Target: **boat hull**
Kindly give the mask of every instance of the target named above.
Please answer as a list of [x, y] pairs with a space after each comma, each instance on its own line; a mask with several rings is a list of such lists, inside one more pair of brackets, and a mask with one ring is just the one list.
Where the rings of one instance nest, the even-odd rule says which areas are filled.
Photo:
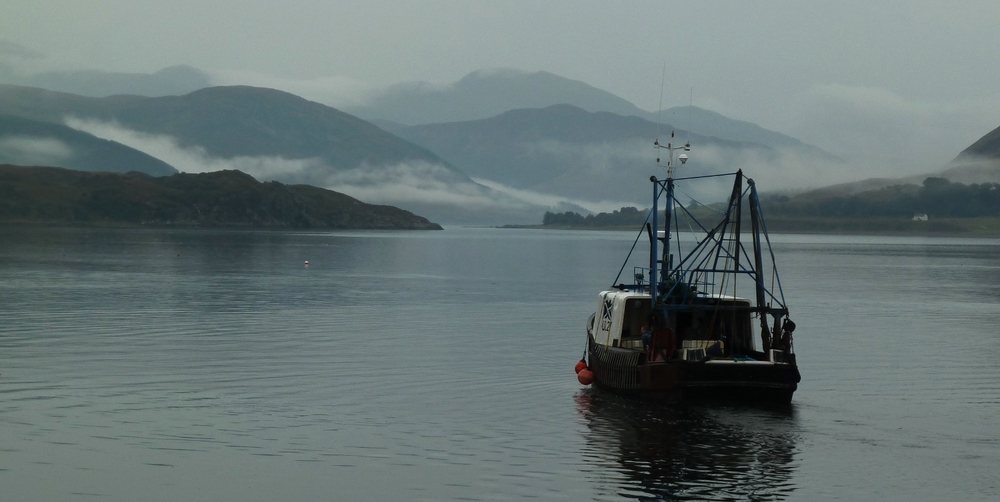
[[673, 360], [662, 362], [646, 362], [643, 351], [608, 347], [597, 344], [591, 338], [589, 348], [589, 366], [594, 375], [594, 384], [600, 388], [620, 393], [635, 394], [651, 398], [673, 400], [718, 400], [786, 404], [790, 402], [800, 380], [800, 375], [795, 363], [775, 363], [760, 361], [725, 359], [709, 359], [698, 361]]

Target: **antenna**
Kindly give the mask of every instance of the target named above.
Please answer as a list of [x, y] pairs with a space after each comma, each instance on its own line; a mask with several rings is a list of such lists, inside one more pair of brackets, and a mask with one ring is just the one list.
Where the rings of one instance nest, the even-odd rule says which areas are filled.
[[[661, 79], [660, 109], [657, 120], [657, 138], [654, 142], [654, 147], [658, 151], [665, 148], [668, 152], [667, 175], [667, 180], [672, 180], [675, 166], [674, 161], [674, 150], [681, 150], [685, 152], [690, 151], [690, 143], [689, 138], [684, 145], [673, 146], [673, 142], [675, 135], [675, 131], [671, 130], [670, 140], [666, 146], [660, 144], [658, 140], [660, 122], [661, 120], [659, 115], [662, 111], [662, 101], [665, 78], [665, 72], [666, 64], [664, 63]], [[681, 153], [678, 159], [682, 165], [686, 164], [688, 158], [687, 154]], [[689, 100], [693, 101], [693, 86], [692, 86]], [[660, 164], [660, 157], [658, 152], [656, 160], [658, 167]], [[690, 130], [687, 134], [690, 135]]]
[[[661, 76], [661, 88], [658, 112], [657, 121], [658, 126], [661, 120], [663, 95], [665, 84], [665, 75], [666, 63], [664, 62], [662, 71]], [[658, 135], [659, 130], [657, 130]]]
[[[675, 167], [674, 160], [674, 150], [681, 150], [685, 152], [690, 151], [690, 142], [688, 141], [683, 145], [673, 146], [673, 139], [675, 136], [675, 132], [671, 130], [671, 141], [665, 146], [658, 143], [658, 139], [654, 144], [654, 148], [661, 149], [665, 149], [668, 151], [667, 178], [669, 180], [673, 178], [673, 172]], [[678, 158], [683, 166], [689, 158], [687, 154], [682, 153]], [[658, 156], [657, 160], [658, 164], [660, 160]]]
[[690, 139], [691, 130], [693, 127], [693, 86], [691, 86], [689, 96], [689, 115], [687, 131], [687, 138], [685, 139]]
[[[661, 88], [658, 111], [657, 117], [657, 121], [656, 134], [654, 142], [654, 147], [659, 148], [658, 138], [659, 134], [659, 129], [662, 121], [661, 117], [662, 111], [662, 106], [663, 94], [665, 83], [665, 74], [666, 64], [664, 61], [661, 77]], [[658, 166], [661, 159], [657, 155], [656, 161]]]

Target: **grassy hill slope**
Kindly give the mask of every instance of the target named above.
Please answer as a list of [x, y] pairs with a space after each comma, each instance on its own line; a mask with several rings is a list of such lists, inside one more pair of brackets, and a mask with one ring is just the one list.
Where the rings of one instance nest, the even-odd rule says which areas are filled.
[[60, 124], [45, 122], [0, 114], [0, 162], [21, 165], [46, 165], [86, 171], [109, 171], [120, 172], [137, 171], [156, 176], [175, 174], [176, 169], [162, 161], [144, 153], [113, 141], [105, 140]]
[[340, 193], [304, 185], [285, 185], [277, 182], [261, 183], [241, 172], [233, 171], [153, 177], [140, 173], [93, 173], [56, 168], [0, 165], [0, 223], [21, 223], [111, 225], [208, 226], [267, 228], [403, 229], [441, 229], [439, 225], [396, 207], [366, 204]]

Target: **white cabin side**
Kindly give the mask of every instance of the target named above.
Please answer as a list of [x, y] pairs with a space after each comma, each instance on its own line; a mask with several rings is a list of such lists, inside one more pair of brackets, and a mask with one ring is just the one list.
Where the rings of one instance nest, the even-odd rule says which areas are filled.
[[602, 291], [599, 295], [593, 329], [593, 336], [596, 343], [610, 347], [618, 347], [636, 349], [642, 349], [642, 328], [648, 321], [651, 309], [650, 294], [633, 291], [610, 290], [612, 291]]

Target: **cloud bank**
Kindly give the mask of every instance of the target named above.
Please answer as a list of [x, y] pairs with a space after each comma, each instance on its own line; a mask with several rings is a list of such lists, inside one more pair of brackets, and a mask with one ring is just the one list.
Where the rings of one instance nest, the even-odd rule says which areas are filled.
[[[378, 165], [365, 164], [349, 168], [335, 167], [318, 158], [291, 159], [277, 156], [246, 156], [223, 158], [211, 156], [202, 147], [182, 147], [173, 137], [133, 131], [116, 123], [69, 117], [64, 120], [68, 126], [104, 139], [112, 140], [144, 152], [166, 162], [182, 172], [197, 173], [225, 170], [240, 170], [261, 181], [277, 181], [290, 184], [309, 184], [346, 194], [368, 203], [395, 205], [446, 222], [451, 218], [469, 223], [479, 218], [500, 218], [492, 223], [510, 223], [509, 218], [517, 218], [516, 223], [528, 217], [539, 220], [545, 209], [536, 204], [537, 197], [520, 197], [516, 194], [496, 190], [465, 180], [458, 180], [452, 170], [443, 165], [420, 161]], [[35, 150], [40, 151], [42, 144], [37, 142]]]
[[796, 137], [864, 165], [867, 176], [900, 176], [938, 170], [970, 144], [995, 127], [1000, 103], [988, 100], [923, 101], [908, 98], [883, 88], [832, 83], [816, 86], [796, 97], [789, 106], [791, 123]]
[[[649, 141], [641, 139], [629, 139], [616, 142], [585, 145], [547, 140], [528, 144], [524, 149], [540, 157], [534, 163], [568, 166], [564, 172], [547, 181], [526, 188], [534, 192], [553, 194], [570, 199], [582, 207], [620, 208], [620, 201], [639, 201], [648, 206], [651, 195], [649, 176], [655, 176], [661, 179], [666, 177], [667, 153], [653, 149]], [[758, 182], [761, 191], [795, 191], [872, 177], [873, 165], [853, 162], [847, 163], [794, 148], [771, 148], [749, 145], [738, 147], [716, 143], [702, 144], [695, 141], [687, 154], [690, 160], [684, 165], [677, 163], [674, 174], [676, 178], [733, 172], [740, 169]], [[661, 161], [656, 163], [657, 153], [661, 155]]]
[[40, 166], [59, 165], [64, 161], [72, 157], [74, 153], [72, 148], [64, 142], [54, 138], [13, 135], [0, 137], [0, 163], [5, 163], [24, 166]]
[[171, 165], [179, 171], [189, 173], [213, 172], [223, 170], [239, 170], [251, 175], [260, 180], [272, 180], [294, 177], [315, 168], [322, 167], [322, 162], [317, 159], [287, 159], [275, 156], [220, 158], [211, 156], [201, 147], [181, 147], [174, 138], [163, 135], [156, 135], [134, 131], [114, 123], [69, 117], [64, 120], [67, 126], [104, 139], [115, 141], [155, 157]]

